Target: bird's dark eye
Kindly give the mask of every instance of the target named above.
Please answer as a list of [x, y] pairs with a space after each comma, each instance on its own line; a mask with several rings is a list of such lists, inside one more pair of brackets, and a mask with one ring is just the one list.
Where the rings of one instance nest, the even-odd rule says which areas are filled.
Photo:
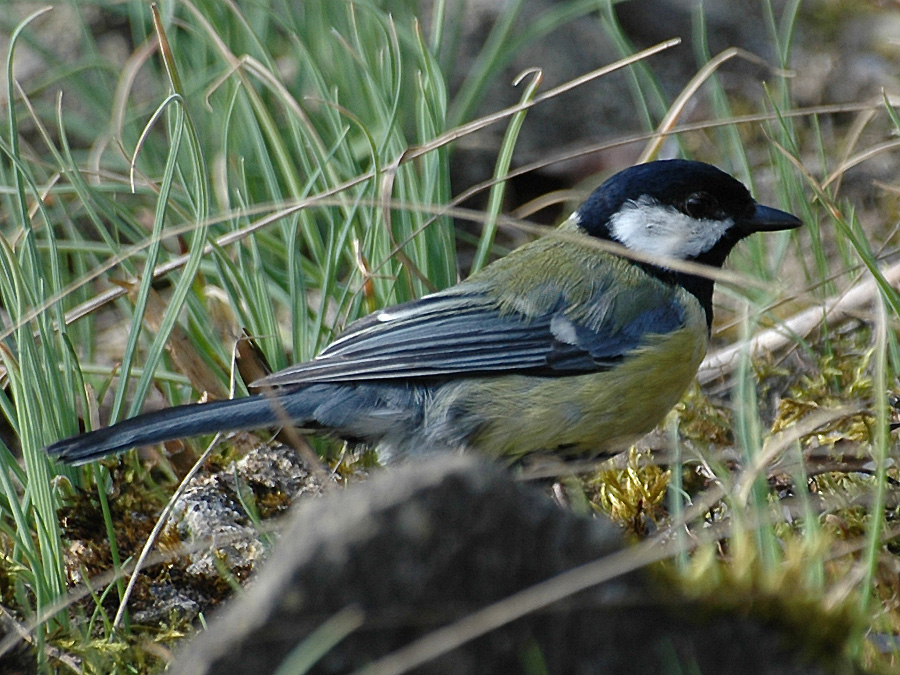
[[719, 209], [718, 203], [714, 197], [708, 193], [704, 192], [698, 192], [689, 196], [685, 202], [685, 212], [689, 215], [695, 218], [707, 218], [715, 216]]

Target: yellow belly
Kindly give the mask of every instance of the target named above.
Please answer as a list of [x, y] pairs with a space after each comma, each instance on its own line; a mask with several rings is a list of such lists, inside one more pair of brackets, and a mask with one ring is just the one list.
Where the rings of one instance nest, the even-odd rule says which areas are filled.
[[596, 454], [620, 449], [653, 429], [679, 400], [693, 379], [708, 346], [704, 321], [701, 330], [684, 329], [664, 336], [653, 336], [615, 368], [605, 372], [575, 376], [541, 377], [514, 375], [483, 380], [480, 386], [460, 394], [454, 405], [462, 405], [470, 417], [478, 419], [477, 431], [468, 439], [467, 446], [487, 454], [513, 458], [534, 452], [559, 450], [568, 454]]

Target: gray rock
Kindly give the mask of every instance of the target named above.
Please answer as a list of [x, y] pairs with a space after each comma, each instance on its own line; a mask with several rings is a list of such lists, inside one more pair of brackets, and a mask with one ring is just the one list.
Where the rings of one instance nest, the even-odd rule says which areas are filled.
[[[333, 490], [327, 498], [302, 502], [273, 555], [250, 589], [235, 601], [186, 647], [168, 671], [174, 675], [209, 673], [272, 673], [300, 645], [328, 620], [349, 607], [361, 617], [361, 625], [331, 647], [308, 672], [344, 673], [353, 671], [483, 607], [576, 567], [621, 549], [617, 530], [604, 520], [580, 518], [561, 509], [538, 492], [516, 483], [500, 468], [460, 457], [447, 457], [386, 472], [347, 490]], [[825, 671], [803, 664], [775, 630], [750, 619], [699, 612], [658, 591], [639, 573], [631, 573], [518, 618], [413, 670], [419, 673], [485, 673], [522, 672], [529, 654], [548, 673], [659, 673], [668, 672], [737, 673], [816, 673]]]

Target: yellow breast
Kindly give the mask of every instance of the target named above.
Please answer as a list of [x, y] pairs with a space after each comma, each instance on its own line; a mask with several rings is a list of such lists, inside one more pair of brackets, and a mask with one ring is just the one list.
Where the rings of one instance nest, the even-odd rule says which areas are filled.
[[477, 430], [468, 438], [467, 445], [486, 454], [513, 458], [540, 451], [593, 455], [622, 449], [654, 428], [679, 400], [693, 379], [706, 352], [708, 342], [705, 315], [697, 300], [685, 292], [686, 327], [664, 335], [651, 335], [619, 364], [608, 371], [574, 376], [544, 377], [513, 375], [482, 379], [477, 387], [462, 387], [452, 395], [454, 407]]

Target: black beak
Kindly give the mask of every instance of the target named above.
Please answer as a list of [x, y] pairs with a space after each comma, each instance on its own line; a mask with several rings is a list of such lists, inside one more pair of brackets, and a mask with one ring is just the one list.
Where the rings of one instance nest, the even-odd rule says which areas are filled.
[[740, 229], [747, 234], [764, 231], [774, 231], [794, 229], [801, 226], [802, 222], [792, 214], [767, 206], [756, 204], [755, 209], [750, 217], [741, 219], [737, 224]]

